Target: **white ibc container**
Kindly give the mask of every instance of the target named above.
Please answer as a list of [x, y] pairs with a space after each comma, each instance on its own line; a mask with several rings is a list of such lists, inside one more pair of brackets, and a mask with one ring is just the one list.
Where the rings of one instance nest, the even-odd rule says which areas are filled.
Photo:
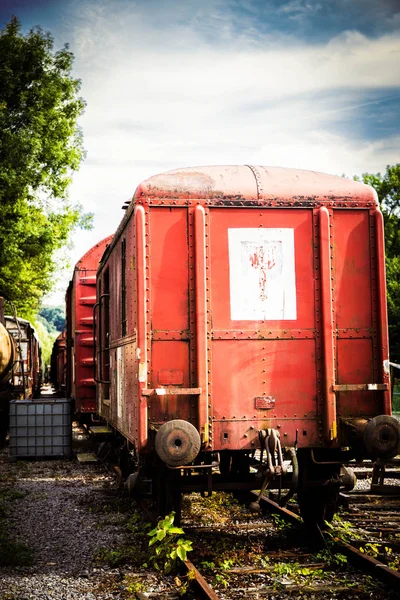
[[9, 450], [11, 458], [26, 458], [67, 457], [71, 456], [72, 431], [71, 408], [70, 400], [64, 399], [56, 399], [43, 401], [17, 400], [10, 402], [10, 439]]

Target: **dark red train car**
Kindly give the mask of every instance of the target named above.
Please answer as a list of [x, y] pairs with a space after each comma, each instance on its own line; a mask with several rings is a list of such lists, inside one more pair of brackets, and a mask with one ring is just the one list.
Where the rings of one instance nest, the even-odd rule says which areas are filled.
[[[93, 341], [93, 307], [96, 302], [96, 273], [100, 259], [106, 247], [110, 242], [113, 236], [109, 236], [91, 248], [75, 265], [73, 276], [66, 293], [66, 341], [67, 345], [66, 366], [66, 389], [67, 397], [73, 400], [75, 413], [81, 416], [90, 415], [96, 412], [96, 398], [95, 383], [93, 373], [94, 350]], [[60, 363], [59, 370], [63, 369]]]
[[66, 335], [65, 329], [56, 339], [53, 346], [51, 357], [51, 370], [50, 375], [51, 381], [57, 392], [66, 393], [66, 374], [67, 358]]
[[[115, 236], [103, 256], [98, 272], [97, 349], [98, 411], [124, 437], [128, 456], [136, 458], [139, 475], [152, 480], [165, 511], [184, 491], [288, 486], [289, 474], [306, 518], [320, 522], [332, 516], [340, 488], [350, 477], [341, 465], [354, 456], [394, 456], [399, 446], [399, 424], [391, 416], [389, 377], [383, 226], [375, 190], [359, 182], [314, 172], [257, 166], [185, 168], [155, 176], [139, 185]], [[286, 466], [285, 451], [295, 466]]]

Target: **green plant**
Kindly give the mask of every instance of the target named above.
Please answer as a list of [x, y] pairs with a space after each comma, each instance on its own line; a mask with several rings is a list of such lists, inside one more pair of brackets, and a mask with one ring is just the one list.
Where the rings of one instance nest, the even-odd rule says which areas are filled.
[[323, 569], [312, 565], [308, 566], [297, 563], [284, 563], [280, 562], [275, 564], [273, 567], [272, 572], [278, 580], [274, 583], [276, 587], [280, 587], [283, 583], [278, 579], [289, 579], [298, 586], [307, 586], [315, 580], [318, 579], [323, 579], [325, 575]]
[[200, 562], [200, 566], [204, 569], [208, 569], [212, 570], [215, 569], [216, 564], [212, 561], [211, 561], [204, 560]]
[[230, 570], [234, 563], [234, 560], [230, 559], [224, 559], [219, 562], [219, 567], [223, 570]]
[[400, 569], [400, 558], [396, 557], [395, 559], [389, 562], [388, 563], [389, 568], [390, 568], [397, 571], [398, 570]]
[[334, 520], [330, 523], [326, 521], [325, 524], [327, 528], [326, 532], [329, 537], [334, 541], [339, 540], [346, 542], [353, 540], [361, 539], [361, 537], [356, 531], [353, 525], [347, 521], [343, 520], [337, 515], [335, 515]]
[[317, 553], [314, 559], [324, 561], [327, 563], [327, 566], [346, 566], [348, 561], [347, 557], [343, 554], [336, 552], [330, 550], [329, 545], [332, 546], [332, 542], [328, 545], [328, 549]]
[[331, 557], [331, 560], [334, 565], [339, 566], [343, 566], [347, 565], [348, 561], [347, 557], [343, 554], [339, 553], [333, 553]]
[[273, 569], [272, 570], [274, 575], [280, 577], [289, 576], [293, 575], [295, 570], [298, 566], [298, 563], [284, 563], [280, 562], [273, 565]]
[[144, 591], [145, 587], [143, 583], [139, 580], [138, 579], [136, 575], [134, 576], [130, 575], [126, 575], [122, 581], [122, 585], [129, 594], [133, 594], [132, 598], [136, 598], [136, 593]]
[[181, 537], [185, 532], [179, 527], [174, 526], [175, 512], [171, 513], [158, 522], [157, 526], [148, 533], [151, 538], [149, 543], [149, 547], [154, 546], [155, 553], [150, 558], [151, 564], [158, 570], [168, 573], [175, 567], [178, 561], [185, 561], [187, 558], [187, 553], [192, 551], [192, 542], [186, 539]]
[[278, 515], [274, 514], [273, 513], [272, 518], [273, 520], [275, 525], [279, 531], [282, 531], [286, 529], [290, 529], [292, 526], [290, 523]]
[[184, 580], [176, 576], [174, 579], [174, 582], [180, 596], [184, 596], [187, 592], [189, 584], [191, 580], [195, 579], [195, 572], [191, 569]]
[[215, 576], [215, 583], [221, 585], [226, 588], [229, 586], [229, 583], [225, 575], [218, 573]]
[[379, 555], [384, 555], [388, 559], [392, 552], [392, 548], [388, 547], [389, 546], [384, 546], [378, 542], [372, 543], [374, 542], [366, 542], [363, 546], [359, 548], [360, 552], [365, 553], [376, 559]]
[[368, 554], [374, 558], [376, 558], [380, 553], [380, 544], [376, 543], [367, 542], [364, 546], [359, 548], [360, 552]]

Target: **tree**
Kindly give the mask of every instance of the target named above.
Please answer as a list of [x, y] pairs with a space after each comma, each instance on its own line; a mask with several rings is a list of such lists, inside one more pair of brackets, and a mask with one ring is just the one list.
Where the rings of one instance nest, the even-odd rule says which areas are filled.
[[45, 306], [40, 310], [39, 315], [50, 327], [54, 329], [58, 332], [62, 332], [65, 327], [66, 320], [65, 315], [65, 306]]
[[56, 268], [55, 252], [65, 246], [74, 227], [90, 227], [91, 215], [84, 215], [81, 206], [70, 202], [67, 194], [72, 172], [78, 169], [84, 155], [82, 136], [77, 120], [84, 110], [84, 101], [79, 97], [80, 81], [71, 76], [73, 57], [67, 46], [54, 53], [52, 36], [36, 27], [26, 35], [22, 35], [20, 21], [14, 16], [0, 32], [0, 295], [15, 303], [21, 316], [31, 317], [38, 310], [41, 297], [52, 288], [52, 278]]
[[400, 363], [400, 163], [392, 166], [387, 166], [385, 175], [364, 173], [361, 178], [363, 182], [372, 186], [376, 190], [384, 218], [385, 230], [387, 293], [390, 352], [392, 361]]

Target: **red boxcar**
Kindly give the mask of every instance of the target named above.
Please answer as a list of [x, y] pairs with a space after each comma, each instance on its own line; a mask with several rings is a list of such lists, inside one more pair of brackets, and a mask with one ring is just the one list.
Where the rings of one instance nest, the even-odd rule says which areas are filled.
[[[66, 334], [67, 340], [66, 389], [67, 397], [72, 399], [74, 404], [74, 410], [79, 416], [90, 415], [96, 412], [96, 395], [93, 366], [94, 358], [93, 331], [93, 307], [96, 302], [96, 273], [100, 259], [106, 247], [110, 242], [113, 236], [109, 236], [91, 248], [75, 265], [73, 276], [66, 293]], [[58, 365], [59, 371], [62, 365]]]
[[66, 371], [67, 359], [66, 336], [66, 331], [64, 330], [56, 339], [53, 346], [51, 358], [51, 367], [50, 378], [56, 390], [61, 393], [66, 393]]
[[[373, 188], [347, 179], [318, 173], [280, 168], [230, 166], [181, 169], [155, 176], [139, 185], [121, 223], [100, 264], [98, 275], [97, 346], [98, 412], [125, 437], [128, 454], [138, 458], [138, 472], [155, 479], [165, 472], [157, 492], [168, 497], [168, 480], [175, 491], [271, 487], [286, 469], [281, 452], [286, 448], [295, 464], [292, 471], [304, 516], [321, 520], [332, 515], [340, 486], [349, 476], [340, 466], [352, 456], [394, 456], [399, 445], [399, 426], [391, 417], [382, 214]], [[213, 460], [219, 471], [211, 470]]]

